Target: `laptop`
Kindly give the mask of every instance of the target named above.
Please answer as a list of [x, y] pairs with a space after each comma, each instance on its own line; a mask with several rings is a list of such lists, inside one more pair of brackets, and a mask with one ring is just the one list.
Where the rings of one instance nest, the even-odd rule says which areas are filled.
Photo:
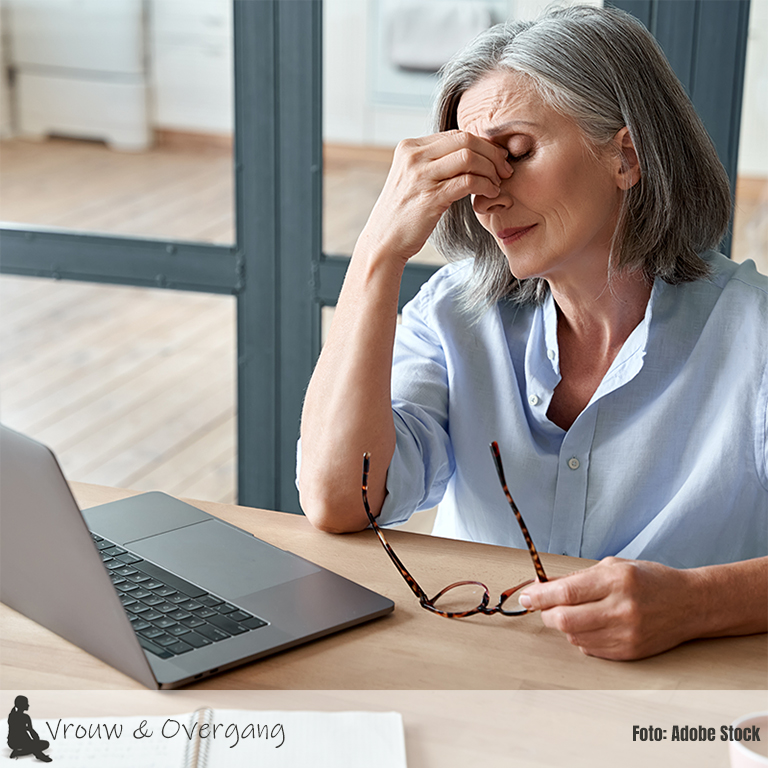
[[0, 601], [25, 615], [150, 688], [175, 688], [392, 612], [393, 601], [161, 492], [147, 493], [80, 511], [53, 453], [42, 444], [0, 424]]

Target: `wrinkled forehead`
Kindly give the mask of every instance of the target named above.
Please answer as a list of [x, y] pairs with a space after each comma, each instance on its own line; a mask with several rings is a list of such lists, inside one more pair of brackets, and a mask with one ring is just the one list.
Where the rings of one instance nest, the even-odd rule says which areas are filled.
[[528, 76], [518, 72], [507, 70], [497, 70], [486, 75], [473, 85], [461, 96], [457, 108], [457, 124], [459, 129], [487, 138], [491, 138], [514, 123], [526, 124], [538, 122], [545, 105]]

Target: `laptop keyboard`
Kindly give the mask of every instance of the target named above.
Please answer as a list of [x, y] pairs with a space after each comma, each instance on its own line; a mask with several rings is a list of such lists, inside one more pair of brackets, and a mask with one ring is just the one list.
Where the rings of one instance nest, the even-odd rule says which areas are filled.
[[239, 608], [96, 534], [91, 533], [142, 647], [161, 658], [170, 658], [216, 642], [266, 626], [267, 622]]

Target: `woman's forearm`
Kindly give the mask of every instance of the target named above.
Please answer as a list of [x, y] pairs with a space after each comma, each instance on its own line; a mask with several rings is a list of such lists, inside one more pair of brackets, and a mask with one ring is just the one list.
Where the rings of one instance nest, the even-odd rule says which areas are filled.
[[368, 485], [368, 494], [372, 512], [377, 515], [384, 500], [387, 469], [395, 448], [395, 432], [391, 406], [391, 368], [402, 265], [382, 257], [378, 243], [372, 241], [363, 233], [352, 257], [327, 339], [307, 391], [302, 417], [302, 457], [299, 481], [302, 507], [314, 525], [325, 530], [338, 532], [363, 529], [368, 523], [361, 500], [362, 453], [369, 451], [373, 458]]
[[308, 388], [302, 419], [302, 460], [299, 479], [302, 508], [314, 524], [329, 531], [361, 530], [368, 524], [361, 498], [362, 455], [367, 450], [372, 456], [367, 493], [373, 514], [378, 514], [384, 501], [386, 477], [396, 441], [390, 394], [392, 360], [400, 283], [406, 262], [420, 250], [450, 204], [470, 194], [498, 196], [501, 179], [512, 176], [505, 149], [472, 134], [452, 131], [400, 142], [387, 181], [356, 246], [336, 310], [330, 333]]
[[768, 556], [739, 562], [692, 569], [689, 574], [695, 579], [700, 602], [699, 621], [694, 637], [710, 637], [768, 632]]

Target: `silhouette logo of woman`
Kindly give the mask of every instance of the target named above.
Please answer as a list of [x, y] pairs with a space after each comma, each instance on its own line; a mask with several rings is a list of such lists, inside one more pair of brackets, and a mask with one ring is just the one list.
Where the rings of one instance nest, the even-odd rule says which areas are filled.
[[16, 758], [21, 756], [33, 754], [37, 759], [43, 762], [52, 762], [52, 758], [43, 752], [49, 747], [49, 742], [41, 739], [33, 728], [31, 718], [26, 712], [29, 708], [29, 702], [26, 696], [20, 695], [15, 698], [14, 707], [8, 715], [8, 745], [11, 750], [11, 758]]

